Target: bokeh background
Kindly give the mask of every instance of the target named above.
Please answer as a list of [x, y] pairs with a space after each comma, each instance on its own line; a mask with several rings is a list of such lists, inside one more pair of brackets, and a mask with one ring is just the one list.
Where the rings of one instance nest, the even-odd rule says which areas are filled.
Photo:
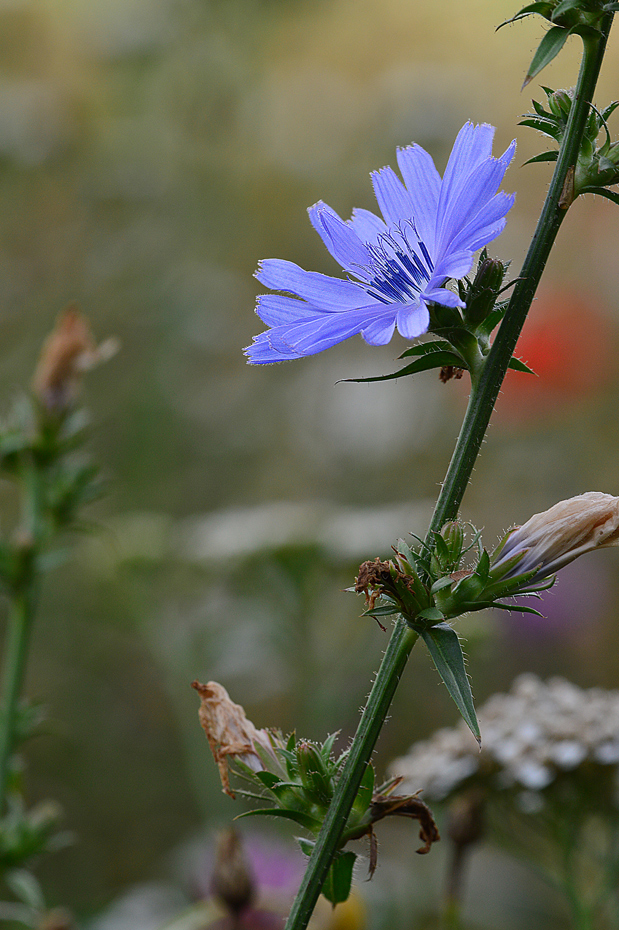
[[[519, 269], [547, 187], [549, 165], [520, 166], [546, 142], [516, 122], [542, 92], [537, 81], [520, 93], [527, 65], [543, 31], [534, 19], [494, 32], [518, 7], [507, 0], [156, 0], [3, 0], [0, 4], [0, 311], [3, 408], [29, 383], [41, 343], [61, 308], [76, 299], [100, 337], [117, 335], [123, 350], [89, 378], [86, 393], [93, 423], [92, 450], [110, 480], [110, 493], [91, 513], [104, 529], [80, 543], [73, 560], [48, 579], [33, 646], [28, 691], [49, 705], [51, 724], [27, 752], [29, 798], [58, 798], [77, 843], [40, 864], [39, 874], [51, 903], [69, 905], [85, 925], [138, 886], [160, 894], [162, 920], [191, 846], [228, 823], [240, 808], [223, 795], [198, 722], [191, 679], [219, 679], [259, 726], [278, 726], [317, 739], [336, 729], [349, 738], [387, 638], [346, 592], [360, 560], [386, 555], [397, 536], [424, 531], [467, 402], [465, 381], [441, 385], [435, 372], [383, 385], [352, 385], [340, 379], [392, 371], [405, 342], [370, 349], [358, 338], [311, 359], [265, 368], [247, 367], [240, 351], [263, 326], [253, 313], [258, 259], [278, 256], [326, 273], [339, 273], [309, 224], [305, 208], [322, 198], [345, 216], [355, 205], [374, 209], [368, 171], [394, 162], [396, 146], [418, 141], [443, 168], [456, 132], [467, 118], [497, 125], [496, 152], [518, 135], [518, 153], [503, 186], [518, 195], [505, 232], [490, 250]], [[590, 489], [619, 494], [617, 210], [606, 200], [587, 198], [570, 210], [518, 351], [539, 376], [510, 373], [462, 511], [493, 542], [504, 529], [561, 499]], [[565, 675], [581, 685], [619, 686], [619, 566], [612, 550], [576, 562], [544, 602], [545, 620], [481, 613], [462, 622], [476, 697], [480, 702], [524, 671]], [[415, 830], [384, 831], [383, 856], [374, 882], [363, 886], [371, 927], [409, 927], [438, 908], [444, 853], [415, 859]], [[558, 906], [514, 866], [493, 867], [483, 850], [473, 864], [471, 909], [480, 927], [561, 926]], [[379, 771], [413, 741], [455, 721], [455, 711], [422, 648], [410, 661], [376, 756]], [[541, 81], [557, 88], [575, 83], [580, 49], [574, 38]], [[611, 41], [597, 99], [603, 106], [618, 93], [617, 35]], [[292, 834], [283, 830], [281, 841], [292, 856]]]

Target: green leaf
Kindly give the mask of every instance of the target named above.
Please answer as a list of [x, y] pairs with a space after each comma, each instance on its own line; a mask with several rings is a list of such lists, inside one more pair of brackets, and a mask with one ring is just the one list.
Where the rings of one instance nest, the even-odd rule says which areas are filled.
[[45, 900], [39, 882], [33, 874], [25, 869], [18, 868], [18, 869], [11, 870], [4, 875], [4, 880], [11, 890], [13, 894], [27, 905], [34, 910], [43, 910], [45, 907]]
[[321, 825], [320, 821], [301, 811], [295, 811], [278, 808], [260, 808], [237, 815], [236, 820], [251, 816], [270, 816], [279, 817], [293, 821], [309, 831], [315, 834], [319, 832]]
[[523, 88], [555, 58], [561, 50], [571, 32], [572, 31], [559, 26], [553, 26], [544, 36], [536, 51], [522, 86]]
[[608, 120], [608, 119], [616, 109], [619, 105], [619, 100], [611, 102], [603, 111], [601, 115], [604, 122]]
[[522, 372], [527, 373], [535, 374], [535, 372], [521, 360], [515, 357], [512, 357], [508, 365], [508, 368], [514, 370]]
[[619, 205], [619, 195], [617, 192], [611, 191], [606, 188], [598, 187], [586, 187], [579, 193], [590, 193], [599, 195], [604, 197], [610, 200], [614, 203]]
[[425, 343], [421, 343], [411, 346], [400, 355], [399, 358], [403, 358], [413, 356], [422, 356], [441, 351], [454, 351], [450, 343], [444, 340], [435, 340]]
[[448, 366], [463, 368], [467, 367], [461, 357], [453, 352], [437, 351], [431, 354], [427, 355], [420, 358], [396, 372], [391, 374], [366, 378], [357, 378], [343, 379], [347, 382], [364, 383], [386, 381], [391, 380], [410, 375], [416, 374], [423, 371]]
[[322, 889], [322, 893], [327, 900], [334, 906], [347, 900], [349, 896], [352, 882], [352, 874], [354, 865], [357, 857], [353, 851], [339, 852], [334, 859], [328, 873]]
[[480, 745], [481, 739], [479, 727], [474, 706], [469, 680], [465, 669], [463, 652], [457, 634], [448, 624], [439, 624], [421, 634], [432, 657], [436, 667], [459, 711]]
[[558, 150], [552, 150], [543, 152], [531, 158], [524, 162], [522, 166], [535, 163], [548, 162], [556, 162], [558, 155]]
[[553, 6], [551, 2], [534, 2], [527, 5], [511, 18], [505, 21], [498, 26], [496, 31], [497, 31], [504, 26], [515, 22], [529, 15], [538, 14], [549, 19]]
[[604, 4], [603, 8], [605, 12], [610, 12], [619, 11], [619, 3], [615, 2], [611, 2]]

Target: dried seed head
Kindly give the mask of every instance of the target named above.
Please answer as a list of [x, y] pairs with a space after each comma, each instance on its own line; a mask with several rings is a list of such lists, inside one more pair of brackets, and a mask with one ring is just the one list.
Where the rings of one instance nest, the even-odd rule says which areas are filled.
[[55, 328], [44, 343], [34, 376], [32, 388], [36, 397], [47, 410], [61, 412], [67, 409], [75, 400], [83, 373], [114, 355], [119, 346], [117, 340], [109, 339], [97, 346], [87, 321], [81, 314], [75, 305], [70, 305], [58, 318]]

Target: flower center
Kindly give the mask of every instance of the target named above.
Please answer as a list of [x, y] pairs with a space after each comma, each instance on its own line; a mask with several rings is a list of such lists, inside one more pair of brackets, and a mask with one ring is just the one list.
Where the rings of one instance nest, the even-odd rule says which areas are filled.
[[[416, 300], [430, 279], [434, 270], [434, 266], [424, 242], [419, 237], [413, 224], [408, 222], [404, 226], [381, 235], [376, 244], [366, 244], [371, 256], [371, 263], [364, 267], [363, 273], [357, 275], [363, 282], [364, 288], [369, 295], [385, 303]], [[414, 245], [410, 239], [414, 238]]]

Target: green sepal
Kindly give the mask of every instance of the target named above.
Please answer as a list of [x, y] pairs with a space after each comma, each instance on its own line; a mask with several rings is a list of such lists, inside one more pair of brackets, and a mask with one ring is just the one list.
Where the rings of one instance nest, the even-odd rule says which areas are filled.
[[417, 614], [418, 618], [429, 621], [434, 624], [444, 622], [444, 615], [437, 607], [430, 607], [422, 610]]
[[544, 117], [530, 114], [525, 116], [519, 121], [518, 125], [524, 126], [535, 130], [549, 137], [558, 142], [561, 138], [563, 134], [563, 127], [559, 126], [555, 118], [551, 117]]
[[587, 193], [596, 194], [604, 197], [616, 204], [619, 205], [619, 193], [606, 189], [608, 188], [587, 186], [580, 191], [581, 194]]
[[606, 12], [612, 12], [619, 11], [619, 3], [615, 2], [611, 2], [603, 5], [603, 10]]
[[453, 584], [454, 582], [452, 578], [448, 575], [446, 575], [436, 581], [432, 586], [430, 592], [433, 596], [435, 594], [444, 588]]
[[412, 356], [423, 356], [441, 351], [454, 351], [450, 343], [444, 340], [434, 340], [429, 342], [416, 344], [405, 350], [399, 357], [400, 359]]
[[508, 304], [507, 300], [503, 303], [496, 305], [494, 309], [490, 312], [486, 318], [477, 328], [477, 332], [485, 336], [489, 336], [496, 327], [503, 319]]
[[537, 610], [533, 608], [521, 605], [508, 605], [493, 601], [492, 606], [509, 612], [526, 613], [533, 614], [543, 619], [544, 615]]
[[496, 30], [497, 31], [504, 26], [515, 22], [530, 15], [538, 14], [549, 20], [554, 5], [550, 2], [539, 2], [534, 2], [523, 7], [519, 12], [509, 19], [501, 23]]
[[458, 709], [463, 718], [480, 745], [481, 737], [469, 681], [464, 664], [464, 657], [458, 636], [448, 624], [442, 623], [421, 633], [439, 674]]
[[302, 837], [296, 837], [298, 843], [303, 853], [308, 857], [310, 857], [313, 851], [315, 846], [315, 842], [309, 839]]
[[270, 790], [275, 786], [282, 784], [281, 778], [271, 772], [263, 771], [254, 772], [251, 770], [253, 773], [255, 778], [259, 780], [262, 784]]
[[368, 616], [373, 617], [385, 617], [400, 613], [400, 609], [397, 605], [394, 604], [372, 608], [366, 611], [361, 614], [362, 617]]
[[375, 775], [372, 763], [368, 762], [353, 804], [353, 810], [360, 818], [366, 813], [371, 803], [374, 789]]
[[296, 811], [278, 808], [260, 808], [237, 815], [236, 820], [251, 816], [272, 816], [290, 820], [296, 823], [311, 832], [317, 834], [322, 826], [320, 821], [301, 811]]
[[490, 569], [490, 561], [488, 552], [484, 549], [476, 566], [474, 574], [480, 577], [485, 582], [487, 581]]
[[554, 9], [551, 15], [551, 22], [557, 22], [559, 17], [565, 13], [575, 9], [582, 10], [582, 0], [561, 0]]
[[334, 906], [347, 900], [351, 890], [353, 868], [357, 858], [356, 854], [351, 851], [337, 853], [331, 865], [322, 889], [322, 895]]
[[395, 372], [390, 374], [365, 378], [357, 378], [343, 379], [347, 382], [360, 383], [378, 382], [391, 380], [406, 376], [413, 375], [428, 370], [450, 366], [458, 368], [468, 368], [462, 358], [454, 352], [440, 351], [434, 351], [434, 352], [421, 357], [414, 362]]
[[521, 360], [514, 356], [513, 356], [508, 364], [508, 368], [514, 370], [526, 373], [535, 374], [533, 370]]
[[563, 47], [568, 37], [573, 30], [558, 26], [552, 26], [544, 36], [534, 55], [530, 66], [522, 86], [523, 88], [557, 56]]
[[523, 163], [523, 167], [530, 164], [546, 162], [556, 162], [558, 155], [558, 150], [549, 150], [541, 153], [529, 159]]

